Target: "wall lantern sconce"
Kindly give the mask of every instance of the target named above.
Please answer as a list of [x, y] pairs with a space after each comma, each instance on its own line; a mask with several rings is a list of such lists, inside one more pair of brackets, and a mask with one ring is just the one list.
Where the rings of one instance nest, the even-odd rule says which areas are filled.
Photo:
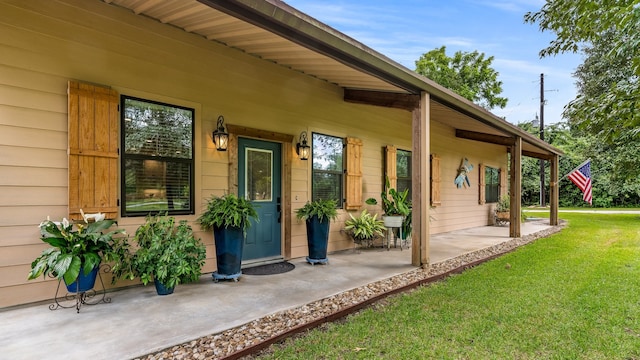
[[225, 131], [224, 124], [224, 119], [222, 115], [219, 115], [217, 122], [217, 128], [212, 134], [214, 145], [215, 143], [217, 151], [226, 151], [228, 147], [229, 138], [229, 134]]
[[300, 134], [299, 141], [296, 145], [296, 151], [299, 156], [300, 160], [308, 160], [308, 159], [310, 155], [310, 147], [307, 143], [307, 133], [308, 132], [304, 131]]

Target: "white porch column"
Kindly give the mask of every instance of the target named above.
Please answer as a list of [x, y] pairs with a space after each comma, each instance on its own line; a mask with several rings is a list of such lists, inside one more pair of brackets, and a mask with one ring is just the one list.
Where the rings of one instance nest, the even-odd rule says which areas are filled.
[[412, 111], [412, 127], [413, 131], [412, 146], [412, 259], [412, 265], [419, 266], [429, 264], [429, 252], [430, 230], [429, 223], [430, 191], [430, 97], [428, 93], [422, 92], [420, 98], [419, 106]]

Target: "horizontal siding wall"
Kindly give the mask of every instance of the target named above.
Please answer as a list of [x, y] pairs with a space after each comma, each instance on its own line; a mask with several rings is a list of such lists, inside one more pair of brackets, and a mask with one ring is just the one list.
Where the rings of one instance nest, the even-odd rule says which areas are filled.
[[[67, 216], [67, 81], [74, 80], [110, 86], [122, 94], [196, 108], [196, 215], [178, 217], [188, 219], [207, 247], [207, 259], [203, 271], [210, 272], [216, 269], [212, 234], [201, 230], [195, 222], [208, 197], [228, 192], [229, 172], [229, 154], [215, 150], [211, 137], [219, 115], [223, 115], [226, 123], [294, 135], [293, 156], [291, 173], [292, 193], [291, 255], [296, 258], [307, 255], [305, 227], [292, 213], [310, 198], [310, 162], [296, 159], [295, 147], [300, 131], [317, 132], [343, 137], [351, 136], [363, 139], [363, 197], [378, 196], [382, 186], [382, 149], [386, 144], [411, 148], [411, 114], [405, 111], [346, 103], [342, 99], [342, 90], [334, 85], [259, 59], [97, 0], [31, 0], [0, 2], [0, 156], [0, 297], [0, 307], [53, 298], [57, 282], [50, 279], [26, 280], [30, 263], [46, 247], [39, 239], [37, 225], [48, 216], [55, 220]], [[329, 251], [342, 250], [354, 246], [341, 231], [348, 215], [342, 211], [338, 220], [332, 223]], [[119, 218], [119, 225], [132, 235], [143, 218]]]
[[[507, 150], [505, 146], [489, 144], [455, 137], [455, 129], [440, 122], [432, 122], [430, 127], [431, 133], [431, 153], [440, 155], [441, 177], [441, 205], [430, 210], [431, 220], [430, 225], [432, 234], [479, 226], [491, 225], [492, 210], [495, 204], [479, 204], [479, 164], [483, 163], [490, 167], [508, 169], [507, 162]], [[467, 158], [474, 168], [469, 175], [470, 187], [457, 188], [454, 181], [463, 158]]]

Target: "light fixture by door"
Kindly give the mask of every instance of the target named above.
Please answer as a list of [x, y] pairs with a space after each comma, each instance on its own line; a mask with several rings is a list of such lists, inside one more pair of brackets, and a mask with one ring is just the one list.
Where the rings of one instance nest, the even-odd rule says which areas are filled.
[[217, 128], [212, 134], [214, 145], [215, 143], [217, 151], [226, 151], [228, 147], [229, 138], [229, 134], [225, 131], [224, 124], [224, 119], [222, 115], [219, 115], [217, 122]]
[[299, 156], [300, 160], [308, 160], [308, 159], [310, 155], [310, 147], [307, 143], [307, 133], [308, 132], [304, 131], [300, 134], [299, 141], [296, 145], [296, 151]]

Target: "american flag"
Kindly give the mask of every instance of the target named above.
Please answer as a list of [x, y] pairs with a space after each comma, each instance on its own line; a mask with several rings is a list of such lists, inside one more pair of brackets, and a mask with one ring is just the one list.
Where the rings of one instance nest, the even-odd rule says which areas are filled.
[[583, 192], [583, 200], [592, 204], [592, 186], [591, 179], [590, 158], [566, 176]]

